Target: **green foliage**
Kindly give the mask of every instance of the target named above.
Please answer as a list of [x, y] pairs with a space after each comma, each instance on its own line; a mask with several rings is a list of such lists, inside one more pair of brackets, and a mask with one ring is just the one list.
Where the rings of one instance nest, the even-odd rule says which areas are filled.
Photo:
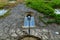
[[60, 4], [60, 0], [51, 0], [57, 5], [59, 5]]
[[52, 0], [51, 2], [45, 3], [44, 0], [32, 0], [34, 1], [30, 0], [24, 0], [26, 1], [26, 5], [42, 13], [47, 16], [49, 16], [55, 18], [55, 20], [48, 20], [47, 24], [48, 23], [60, 23], [60, 15], [56, 15], [54, 12], [54, 8], [56, 7], [60, 7], [60, 0]]
[[48, 24], [53, 23], [55, 23], [55, 20], [48, 20], [47, 22]]
[[37, 0], [38, 1], [35, 0], [31, 1], [33, 0], [27, 1], [29, 0], [26, 1], [27, 5], [28, 6], [36, 10], [38, 10], [38, 11], [47, 15], [49, 15], [53, 13], [54, 13], [54, 9], [53, 9], [49, 6], [45, 4], [44, 3], [42, 0], [41, 1]]
[[55, 23], [60, 24], [60, 19], [56, 19], [55, 22]]
[[0, 9], [3, 9], [6, 4], [7, 6], [7, 3], [0, 3]]
[[59, 7], [60, 9], [60, 0], [50, 0], [52, 1], [47, 3], [47, 4], [54, 8], [55, 8]]
[[55, 17], [55, 23], [56, 23], [60, 24], [60, 15], [58, 13]]

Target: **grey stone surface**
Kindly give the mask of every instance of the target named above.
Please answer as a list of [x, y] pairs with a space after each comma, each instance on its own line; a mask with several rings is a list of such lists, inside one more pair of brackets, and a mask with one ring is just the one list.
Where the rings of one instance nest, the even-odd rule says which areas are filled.
[[[24, 17], [26, 12], [31, 11], [34, 13], [34, 17], [35, 17], [35, 23], [36, 23], [36, 25], [38, 28], [42, 29], [43, 27], [41, 28], [41, 26], [44, 26], [45, 24], [42, 22], [41, 23], [39, 22], [39, 18], [37, 17], [42, 16], [42, 17], [45, 16], [41, 14], [40, 16], [39, 12], [36, 11], [31, 9], [32, 9], [25, 6], [24, 4], [18, 4], [17, 6], [11, 9], [11, 11], [10, 12], [11, 14], [5, 18], [3, 19], [0, 19], [0, 40], [17, 40], [17, 37], [19, 37], [20, 36], [23, 35], [23, 32], [22, 31], [23, 29], [21, 28], [23, 26], [23, 23], [24, 23]], [[60, 25], [58, 26], [58, 29], [57, 29], [57, 25], [54, 24], [54, 25], [52, 24], [47, 25], [48, 27], [45, 28], [53, 31], [54, 30], [55, 31], [56, 28], [56, 31], [60, 31]], [[37, 33], [39, 33], [40, 31], [38, 31], [38, 29], [36, 30], [36, 34], [34, 30], [33, 31], [31, 30], [31, 32], [33, 35], [37, 35]], [[39, 38], [41, 34], [38, 34]], [[55, 25], [55, 28], [53, 27]], [[43, 24], [42, 24], [43, 23]], [[33, 32], [34, 31], [34, 32]], [[28, 32], [27, 32], [28, 33]], [[35, 34], [34, 34], [35, 33]], [[60, 37], [60, 36], [59, 36]]]
[[24, 21], [23, 23], [24, 19], [25, 13], [31, 11], [37, 13], [35, 11], [27, 7], [23, 4], [18, 4], [17, 6], [11, 9], [10, 14], [10, 15], [3, 19], [0, 19], [0, 40], [4, 39], [5, 40], [14, 40], [14, 38], [20, 35], [23, 35], [23, 32], [21, 32], [21, 26], [22, 28]]

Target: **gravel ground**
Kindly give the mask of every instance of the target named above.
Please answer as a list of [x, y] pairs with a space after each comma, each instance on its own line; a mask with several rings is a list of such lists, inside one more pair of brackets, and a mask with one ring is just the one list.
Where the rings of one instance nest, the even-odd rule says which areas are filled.
[[[36, 11], [31, 9], [31, 8], [26, 7], [24, 4], [18, 4], [16, 7], [12, 8], [10, 12], [11, 14], [7, 17], [3, 19], [0, 19], [0, 40], [17, 40], [19, 36], [23, 35], [23, 32], [21, 30], [22, 28], [21, 27], [23, 26], [24, 18], [25, 14], [26, 16], [25, 12], [33, 11], [32, 12], [34, 13], [35, 21], [37, 27], [40, 27], [40, 29], [45, 28], [43, 27], [40, 26], [45, 26], [45, 24], [43, 22], [39, 22], [38, 17], [41, 16], [45, 16], [42, 14], [38, 14], [40, 13]], [[57, 29], [57, 25], [54, 24], [54, 25], [52, 24], [48, 24], [50, 25], [47, 25], [46, 29], [50, 29], [49, 30], [51, 29], [55, 31], [56, 28], [56, 31], [59, 31], [60, 29], [60, 24], [58, 28]], [[54, 28], [53, 26], [55, 25], [55, 29]]]
[[[24, 18], [25, 14], [25, 12], [27, 12], [31, 11], [35, 13], [34, 15], [36, 15], [36, 11], [32, 10], [32, 9], [27, 7], [23, 4], [18, 4], [16, 7], [12, 8], [10, 12], [11, 14], [7, 17], [3, 19], [0, 19], [0, 40], [15, 40], [17, 39], [14, 37], [17, 37], [20, 33], [20, 30], [23, 25]], [[14, 33], [17, 32], [18, 32], [18, 34]], [[21, 35], [23, 34], [21, 31], [22, 34]], [[14, 38], [15, 38], [15, 39], [14, 39]]]

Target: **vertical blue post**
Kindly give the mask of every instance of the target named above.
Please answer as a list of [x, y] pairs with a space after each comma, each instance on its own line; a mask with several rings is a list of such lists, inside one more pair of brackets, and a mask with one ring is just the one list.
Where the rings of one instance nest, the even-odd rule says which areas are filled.
[[29, 22], [29, 36], [30, 34], [30, 23], [31, 17], [29, 15], [27, 18]]

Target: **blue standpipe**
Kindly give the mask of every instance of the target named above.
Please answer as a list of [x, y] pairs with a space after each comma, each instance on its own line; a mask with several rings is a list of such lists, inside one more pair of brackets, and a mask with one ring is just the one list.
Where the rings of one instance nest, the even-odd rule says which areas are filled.
[[30, 34], [30, 23], [31, 17], [29, 15], [27, 18], [29, 22], [29, 36]]

